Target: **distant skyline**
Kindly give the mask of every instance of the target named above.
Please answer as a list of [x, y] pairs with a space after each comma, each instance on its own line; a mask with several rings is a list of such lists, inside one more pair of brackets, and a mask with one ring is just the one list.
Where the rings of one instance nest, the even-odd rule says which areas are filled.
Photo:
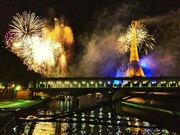
[[[0, 65], [1, 63], [0, 72], [0, 78], [9, 79], [18, 79], [39, 77], [39, 75], [32, 72], [34, 71], [27, 71], [27, 68], [17, 56], [11, 53], [6, 49], [4, 48], [3, 41], [4, 35], [8, 30], [10, 21], [11, 21], [13, 16], [18, 12], [20, 13], [24, 11], [33, 11], [39, 16], [47, 18], [52, 18], [56, 17], [59, 18], [64, 16], [66, 22], [72, 29], [74, 34], [75, 40], [75, 59], [70, 67], [72, 71], [72, 76], [83, 76], [82, 74], [85, 74], [85, 76], [93, 75], [104, 76], [112, 76], [112, 73], [106, 73], [105, 75], [103, 71], [99, 72], [99, 69], [92, 67], [94, 68], [90, 69], [94, 71], [82, 71], [82, 73], [74, 73], [74, 70], [80, 70], [81, 66], [80, 65], [82, 60], [87, 57], [83, 55], [84, 51], [88, 49], [87, 45], [82, 45], [82, 36], [84, 37], [85, 33], [88, 33], [89, 37], [88, 38], [92, 37], [93, 32], [97, 32], [97, 28], [106, 29], [106, 31], [108, 27], [112, 28], [112, 25], [117, 25], [117, 20], [125, 26], [133, 20], [149, 17], [159, 16], [168, 13], [172, 11], [176, 11], [180, 10], [180, 1], [178, 0], [115, 0], [55, 0], [0, 0], [1, 3], [0, 8], [0, 17], [1, 15], [0, 24], [0, 40], [1, 45], [0, 50]], [[118, 7], [123, 7], [125, 12], [121, 11], [118, 13], [123, 13], [120, 15], [118, 15], [119, 19], [108, 17], [114, 13], [119, 14], [115, 11], [122, 9]], [[171, 64], [175, 67], [179, 66], [178, 60], [179, 62], [178, 56], [171, 58], [177, 60], [173, 60], [175, 65]], [[110, 56], [113, 54], [109, 54], [109, 57], [112, 57], [115, 62], [119, 57]], [[175, 74], [179, 75], [180, 74], [170, 72], [168, 75], [176, 76]], [[122, 6], [128, 4], [127, 9]], [[153, 28], [151, 32], [157, 34]], [[118, 67], [115, 63], [114, 71]], [[86, 67], [83, 61], [82, 68]], [[104, 66], [104, 70], [107, 69], [106, 63]], [[99, 63], [103, 65], [102, 58]], [[99, 62], [95, 62], [90, 65], [94, 65]], [[158, 44], [163, 44], [164, 40], [163, 41]], [[177, 36], [176, 40], [180, 41]], [[178, 49], [178, 46], [173, 47]], [[111, 18], [113, 20], [107, 20]], [[176, 70], [173, 67], [172, 70]], [[128, 8], [133, 10], [128, 10]], [[107, 50], [104, 52], [108, 52]], [[176, 28], [179, 29], [179, 27]], [[151, 56], [154, 57], [154, 55]]]

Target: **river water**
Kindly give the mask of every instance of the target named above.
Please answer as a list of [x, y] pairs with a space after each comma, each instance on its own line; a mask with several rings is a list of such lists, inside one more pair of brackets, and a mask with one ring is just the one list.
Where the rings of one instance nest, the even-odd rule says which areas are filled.
[[[110, 106], [106, 106], [104, 107], [95, 109], [84, 112], [72, 114], [70, 118], [66, 117], [67, 118], [61, 118], [61, 122], [25, 122], [21, 123], [21, 129], [18, 134], [24, 135], [28, 134], [37, 135], [142, 135], [176, 135], [176, 134], [165, 129], [154, 128], [155, 125], [153, 125], [148, 122], [142, 121], [136, 118], [132, 117], [119, 116], [114, 114]], [[36, 111], [33, 115], [51, 115], [64, 113], [72, 111], [78, 108], [87, 108], [96, 105], [101, 102], [108, 100], [108, 98], [101, 94], [97, 94], [93, 93], [95, 94], [90, 94], [78, 97], [78, 104], [74, 101], [74, 97], [70, 96], [66, 96], [62, 99], [55, 99], [43, 107]], [[67, 120], [68, 118], [68, 122], [62, 122]], [[96, 122], [100, 121], [101, 123]], [[123, 123], [125, 124], [123, 127]]]

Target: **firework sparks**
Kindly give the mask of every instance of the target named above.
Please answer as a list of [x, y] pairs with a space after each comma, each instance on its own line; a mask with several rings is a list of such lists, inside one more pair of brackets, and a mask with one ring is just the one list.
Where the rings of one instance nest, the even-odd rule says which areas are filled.
[[67, 60], [65, 54], [63, 54], [61, 55], [59, 61], [60, 59], [60, 64], [58, 65], [62, 68], [59, 69], [61, 69], [60, 73], [62, 77], [63, 75], [63, 77], [67, 75]]
[[49, 28], [49, 27], [45, 25], [40, 17], [35, 15], [35, 13], [27, 12], [25, 11], [21, 14], [17, 13], [16, 16], [13, 16], [13, 19], [10, 25], [10, 30], [6, 33], [5, 38], [5, 42], [8, 48], [15, 54], [19, 57], [20, 57], [24, 64], [28, 67], [28, 70], [32, 70], [44, 76], [49, 77], [57, 77], [66, 76], [67, 72], [68, 57], [67, 53], [70, 53], [72, 50], [71, 44], [72, 45], [74, 41], [73, 34], [71, 28], [60, 23], [59, 19], [55, 19], [55, 27], [50, 29]]
[[69, 46], [73, 45], [74, 41], [73, 33], [70, 27], [69, 26], [65, 26], [64, 29], [64, 41], [65, 43], [64, 44], [68, 46]]
[[[139, 50], [141, 50], [145, 51], [145, 54], [147, 54], [149, 49], [153, 49], [154, 47], [155, 40], [152, 35], [148, 34], [148, 31], [142, 23], [140, 23], [136, 29], [136, 39], [138, 40], [136, 40]], [[118, 52], [123, 53], [127, 52], [129, 50], [131, 42], [132, 36], [133, 36], [131, 30], [132, 32], [132, 26], [130, 25], [127, 30], [125, 34], [120, 36], [117, 41], [116, 50], [117, 48]]]
[[68, 60], [69, 62], [71, 57], [72, 59], [72, 46], [74, 42], [73, 32], [69, 26], [66, 26], [62, 23], [56, 17], [54, 20], [55, 24], [53, 29], [48, 29], [48, 27], [47, 25], [44, 29], [43, 27], [43, 36], [50, 39], [54, 42], [58, 42], [61, 43], [61, 53], [60, 51], [58, 58], [57, 56], [57, 61], [56, 66], [57, 64], [56, 70], [54, 70], [56, 73], [56, 75], [53, 74], [53, 77], [66, 76], [67, 72], [68, 64]]
[[123, 41], [127, 41], [127, 36], [123, 35], [124, 36], [120, 36], [117, 41], [116, 49], [119, 53], [123, 53], [122, 54], [127, 52], [129, 50], [130, 46], [125, 42]]
[[11, 48], [14, 40], [14, 34], [10, 31], [9, 31], [5, 34], [4, 39], [5, 43], [7, 47], [7, 48]]
[[60, 23], [60, 21], [56, 18], [53, 20], [55, 21], [55, 25], [53, 29], [51, 28], [52, 29], [48, 29], [48, 27], [44, 27], [43, 29], [43, 33], [42, 31], [44, 37], [49, 38], [53, 41], [55, 42], [59, 42], [65, 47], [70, 47], [71, 49], [71, 44], [72, 46], [74, 42], [74, 38], [72, 30], [69, 26], [65, 26], [64, 24]]
[[29, 10], [29, 13], [25, 11], [23, 12], [21, 13], [23, 14], [16, 13], [16, 16], [13, 16], [12, 24], [10, 24], [11, 29], [10, 30], [14, 35], [14, 39], [18, 41], [18, 40], [22, 40], [32, 36], [41, 36], [41, 30], [44, 26], [44, 25], [41, 18], [40, 17], [35, 15], [36, 14], [32, 12], [32, 14]]
[[[21, 50], [16, 53], [23, 61], [25, 65], [27, 65], [29, 70], [33, 70], [38, 73], [40, 73], [45, 76], [49, 76], [50, 72], [52, 71], [54, 66], [55, 66], [56, 60], [54, 59], [56, 59], [54, 54], [57, 54], [60, 49], [61, 45], [58, 43], [53, 43], [51, 40], [47, 39], [44, 40], [38, 37], [34, 36], [35, 37], [28, 38], [18, 50]], [[20, 44], [19, 42], [18, 44]]]

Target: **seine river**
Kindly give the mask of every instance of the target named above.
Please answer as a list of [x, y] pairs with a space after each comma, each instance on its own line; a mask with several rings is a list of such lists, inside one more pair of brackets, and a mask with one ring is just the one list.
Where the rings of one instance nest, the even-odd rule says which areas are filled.
[[[24, 135], [28, 134], [37, 135], [172, 135], [176, 134], [164, 129], [159, 129], [154, 125], [153, 125], [148, 122], [142, 121], [136, 118], [132, 117], [119, 116], [113, 113], [112, 107], [106, 105], [105, 107], [93, 109], [94, 110], [88, 110], [84, 112], [73, 113], [70, 117], [62, 118], [55, 118], [62, 122], [25, 122], [21, 123], [21, 130], [19, 134]], [[108, 100], [107, 97], [99, 93], [90, 94], [78, 97], [78, 103], [74, 101], [74, 97], [70, 96], [66, 96], [59, 99], [55, 99], [43, 107], [36, 111], [33, 115], [35, 114], [40, 116], [43, 115], [47, 115], [52, 116], [58, 114], [66, 114], [66, 112], [70, 112], [79, 108], [88, 108], [97, 105], [102, 102]]]

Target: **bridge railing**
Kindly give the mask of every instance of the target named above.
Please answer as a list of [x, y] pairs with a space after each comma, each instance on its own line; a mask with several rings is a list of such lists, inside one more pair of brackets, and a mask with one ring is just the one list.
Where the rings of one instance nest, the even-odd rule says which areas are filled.
[[73, 88], [155, 88], [170, 88], [174, 87], [176, 88], [180, 87], [180, 81], [179, 77], [161, 77], [147, 78], [143, 77], [139, 78], [131, 78], [125, 77], [127, 78], [45, 78], [33, 81], [29, 84], [29, 88], [34, 89], [54, 89]]

